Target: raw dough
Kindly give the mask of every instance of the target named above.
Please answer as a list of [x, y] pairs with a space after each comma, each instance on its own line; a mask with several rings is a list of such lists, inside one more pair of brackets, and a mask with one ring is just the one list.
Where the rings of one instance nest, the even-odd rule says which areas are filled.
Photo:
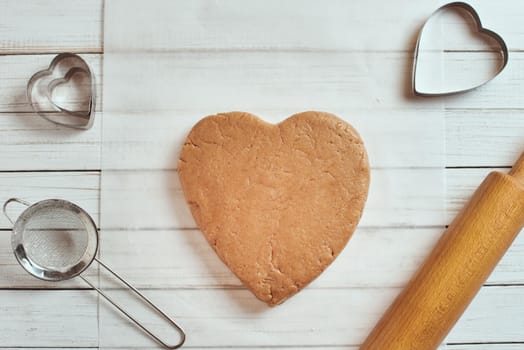
[[184, 193], [196, 223], [218, 255], [239, 279], [261, 300], [271, 305], [279, 304], [315, 279], [339, 254], [351, 236], [361, 216], [367, 196], [370, 176], [367, 155], [362, 141], [355, 129], [334, 115], [321, 112], [306, 112], [295, 115], [277, 125], [269, 124], [249, 113], [232, 112], [207, 117], [198, 122], [190, 132], [181, 152], [178, 167], [179, 175]]

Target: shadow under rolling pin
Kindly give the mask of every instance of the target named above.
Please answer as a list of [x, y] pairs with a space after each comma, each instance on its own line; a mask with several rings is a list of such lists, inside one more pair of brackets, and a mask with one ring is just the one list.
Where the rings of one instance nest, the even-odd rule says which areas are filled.
[[360, 350], [432, 350], [438, 347], [468, 306], [524, 226], [524, 152], [508, 175], [497, 171], [490, 173], [446, 231], [422, 266], [390, 307], [362, 345]]

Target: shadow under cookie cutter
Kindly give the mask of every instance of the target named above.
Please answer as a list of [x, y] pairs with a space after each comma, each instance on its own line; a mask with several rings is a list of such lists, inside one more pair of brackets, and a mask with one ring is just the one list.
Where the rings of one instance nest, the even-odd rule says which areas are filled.
[[[96, 106], [96, 93], [95, 78], [91, 69], [84, 59], [77, 55], [72, 53], [61, 53], [54, 58], [47, 69], [37, 72], [29, 79], [26, 90], [28, 102], [36, 113], [43, 118], [55, 124], [69, 128], [85, 130], [89, 129], [93, 126]], [[53, 93], [55, 88], [68, 82], [77, 74], [82, 74], [86, 76], [90, 85], [87, 106], [87, 110], [72, 110], [61, 106], [53, 100]], [[48, 105], [55, 111], [45, 111], [40, 108], [39, 102], [35, 101], [33, 94], [36, 86], [46, 77], [52, 78], [58, 66], [68, 60], [72, 61], [74, 64], [67, 65], [69, 68], [63, 77], [56, 78], [44, 84], [43, 92], [40, 96], [46, 98]], [[51, 118], [51, 115], [59, 115], [61, 118]]]
[[[424, 24], [418, 36], [414, 54], [413, 68], [412, 73], [412, 83], [413, 93], [418, 96], [443, 96], [461, 93], [473, 90], [486, 84], [494, 79], [504, 70], [508, 63], [509, 59], [509, 51], [505, 42], [500, 35], [490, 30], [483, 27], [480, 17], [474, 8], [470, 5], [464, 2], [452, 2], [442, 6], [431, 14]], [[479, 33], [484, 34], [496, 41], [501, 50], [502, 63], [496, 72], [492, 76], [492, 77], [481, 83], [471, 87], [463, 89], [445, 91], [439, 92], [423, 91], [417, 90], [416, 82], [417, 64], [419, 60], [419, 49], [424, 29], [430, 20], [439, 14], [450, 9], [457, 9], [462, 10], [469, 14], [473, 19]]]

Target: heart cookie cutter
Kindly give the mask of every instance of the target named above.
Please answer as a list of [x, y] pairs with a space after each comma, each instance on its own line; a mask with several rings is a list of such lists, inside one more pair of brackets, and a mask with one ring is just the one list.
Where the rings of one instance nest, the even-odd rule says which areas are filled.
[[[84, 59], [77, 55], [72, 53], [61, 53], [54, 58], [47, 69], [37, 72], [29, 79], [26, 90], [28, 102], [36, 113], [43, 118], [55, 124], [69, 128], [85, 130], [89, 129], [93, 126], [94, 120], [96, 101], [96, 91], [94, 74], [89, 66]], [[89, 85], [87, 108], [86, 110], [73, 110], [62, 106], [53, 99], [53, 94], [56, 88], [69, 82], [75, 75], [84, 75], [88, 81]], [[59, 67], [68, 70], [61, 76], [56, 78], [56, 72]], [[46, 106], [53, 110], [45, 110], [41, 105], [43, 100]], [[35, 100], [35, 95], [40, 98]]]
[[[505, 42], [500, 35], [490, 30], [483, 27], [480, 17], [475, 9], [470, 5], [464, 2], [452, 2], [442, 6], [432, 13], [423, 26], [418, 36], [414, 54], [413, 68], [412, 73], [412, 81], [413, 93], [418, 96], [441, 96], [457, 94], [473, 90], [486, 84], [498, 76], [504, 69], [507, 65], [509, 60], [509, 51]], [[419, 60], [419, 51], [423, 33], [426, 26], [430, 20], [445, 11], [450, 9], [455, 9], [462, 10], [470, 15], [473, 19], [476, 25], [478, 33], [486, 35], [494, 40], [500, 47], [501, 51], [502, 63], [496, 72], [488, 79], [481, 83], [469, 88], [445, 91], [440, 92], [422, 91], [418, 90], [416, 84], [417, 64]]]

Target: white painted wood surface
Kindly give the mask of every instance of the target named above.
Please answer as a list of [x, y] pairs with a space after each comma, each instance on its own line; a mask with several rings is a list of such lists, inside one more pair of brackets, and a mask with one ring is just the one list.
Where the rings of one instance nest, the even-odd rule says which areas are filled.
[[[425, 174], [422, 168], [406, 172], [406, 183], [398, 191], [398, 213], [382, 212], [371, 194], [365, 218], [345, 252], [316, 282], [281, 307], [269, 309], [262, 305], [252, 310], [251, 296], [221, 263], [195, 227], [182, 198], [175, 171], [176, 147], [168, 152], [151, 152], [168, 143], [173, 129], [182, 136], [192, 125], [177, 119], [177, 128], [152, 120], [152, 134], [129, 134], [121, 141], [133, 156], [121, 160], [119, 169], [104, 177], [116, 190], [107, 217], [111, 217], [111, 206], [138, 201], [145, 191], [158, 193], [159, 204], [168, 201], [177, 214], [155, 211], [155, 202], [145, 207], [126, 206], [131, 209], [124, 225], [122, 218], [114, 217], [109, 223], [110, 230], [101, 232], [101, 257], [167, 309], [191, 332], [187, 345], [193, 349], [232, 348], [268, 349], [278, 347], [322, 349], [333, 347], [354, 350], [439, 237], [442, 227], [450, 220], [491, 167], [509, 167], [524, 148], [524, 106], [521, 99], [524, 87], [524, 29], [524, 9], [518, 0], [499, 2], [473, 1], [487, 25], [503, 34], [511, 50], [511, 64], [503, 75], [475, 93], [431, 101], [413, 101], [412, 112], [399, 111], [406, 103], [388, 91], [397, 88], [398, 82], [386, 80], [381, 88], [383, 100], [354, 101], [349, 107], [363, 111], [355, 116], [364, 132], [371, 133], [373, 122], [364, 118], [369, 107], [381, 111], [377, 118], [391, 117], [391, 152], [411, 152], [392, 140], [416, 136], [416, 130], [405, 132], [395, 122], [425, 112], [426, 107], [442, 103], [446, 108], [447, 217], [437, 208], [424, 207], [424, 199], [432, 189], [417, 188], [414, 179]], [[32, 201], [52, 197], [66, 198], [81, 205], [99, 221], [100, 168], [101, 112], [93, 129], [86, 133], [66, 132], [33, 116], [24, 99], [26, 81], [34, 72], [45, 67], [52, 57], [49, 53], [72, 51], [82, 53], [94, 69], [98, 83], [102, 83], [103, 21], [103, 0], [38, 0], [30, 2], [3, 0], [0, 20], [0, 200], [16, 195]], [[400, 44], [390, 38], [401, 38], [401, 46], [413, 41], [414, 32], [440, 1], [406, 2], [402, 19], [388, 17], [397, 3], [362, 4], [362, 13], [376, 14], [373, 30], [360, 31], [367, 23], [354, 22], [355, 33], [342, 42], [323, 42], [316, 26], [302, 26], [307, 31], [302, 42], [289, 41], [284, 47], [272, 47], [273, 38], [299, 27], [285, 20], [289, 14], [299, 12], [306, 23], [324, 23], [330, 31], [355, 17], [345, 11], [350, 3], [340, 0], [327, 2], [334, 9], [328, 18], [318, 18], [314, 10], [300, 6], [300, 0], [266, 2], [243, 8], [236, 19], [267, 28], [266, 34], [235, 32], [230, 9], [222, 9], [219, 2], [210, 2], [200, 10], [216, 33], [232, 33], [225, 41], [197, 35], [202, 29], [184, 23], [184, 11], [203, 5], [203, 1], [180, 2], [181, 10], [159, 19], [158, 26], [175, 25], [181, 36], [180, 54], [187, 55], [187, 64], [179, 74], [191, 73], [191, 50], [212, 47], [217, 41], [228, 48], [250, 51], [261, 61], [260, 70], [251, 70], [261, 85], [272, 84], [276, 90], [290, 88], [266, 77], [263, 69], [264, 51], [281, 50], [280, 62], [289, 62], [289, 69], [293, 69], [293, 57], [303, 50], [319, 52], [310, 63], [319, 75], [331, 74], [336, 79], [341, 70], [349, 73], [344, 79], [354, 83], [339, 93], [349, 94], [356, 89], [366, 87], [366, 77], [351, 75], [351, 65], [370, 65], [369, 73], [378, 76], [386, 69], [397, 70], [399, 81], [407, 78], [411, 53], [391, 51]], [[116, 315], [79, 281], [49, 284], [31, 278], [17, 266], [10, 252], [9, 223], [2, 216], [0, 226], [0, 347], [9, 349], [38, 348], [157, 348]], [[520, 236], [451, 334], [447, 350], [511, 350], [524, 349], [524, 240]], [[226, 61], [236, 63], [234, 55], [224, 52], [222, 59], [204, 54], [196, 55], [209, 69], [206, 74], [227, 74]], [[347, 57], [348, 66], [336, 69], [323, 64], [323, 51], [334, 47]], [[220, 101], [212, 101], [190, 111], [181, 106], [180, 115], [215, 113]], [[248, 99], [240, 106], [262, 115], [272, 113], [271, 105]], [[322, 305], [327, 312], [303, 320], [301, 308], [311, 302]], [[136, 41], [122, 33], [122, 46], [131, 44], [161, 50], [162, 41]], [[329, 84], [311, 81], [304, 87], [329, 99]], [[379, 48], [371, 60], [352, 49], [360, 46], [367, 41]], [[208, 313], [198, 315], [184, 301], [191, 299], [209, 303]], [[245, 323], [270, 320], [273, 326], [253, 333]], [[303, 95], [290, 100], [289, 114], [305, 107]], [[226, 329], [209, 327], [211, 319], [229, 319]], [[115, 186], [124, 180], [135, 190], [120, 194]], [[187, 101], [198, 103], [195, 93], [175, 91]], [[329, 310], [349, 309], [345, 317], [331, 318]], [[333, 295], [348, 295], [344, 305], [331, 303]], [[170, 259], [191, 250], [198, 259]], [[146, 265], [131, 258], [139, 254], [150, 255]], [[157, 170], [168, 156], [174, 163], [169, 169]], [[138, 97], [126, 96], [140, 114]], [[107, 121], [117, 127], [123, 127], [124, 117]], [[392, 166], [385, 155], [375, 166]], [[205, 77], [194, 76], [195, 82], [205, 87]], [[455, 50], [465, 49], [464, 43], [457, 40]], [[149, 11], [150, 5], [147, 1], [139, 11]], [[370, 224], [380, 218], [380, 230]], [[96, 268], [89, 276], [97, 277]]]

